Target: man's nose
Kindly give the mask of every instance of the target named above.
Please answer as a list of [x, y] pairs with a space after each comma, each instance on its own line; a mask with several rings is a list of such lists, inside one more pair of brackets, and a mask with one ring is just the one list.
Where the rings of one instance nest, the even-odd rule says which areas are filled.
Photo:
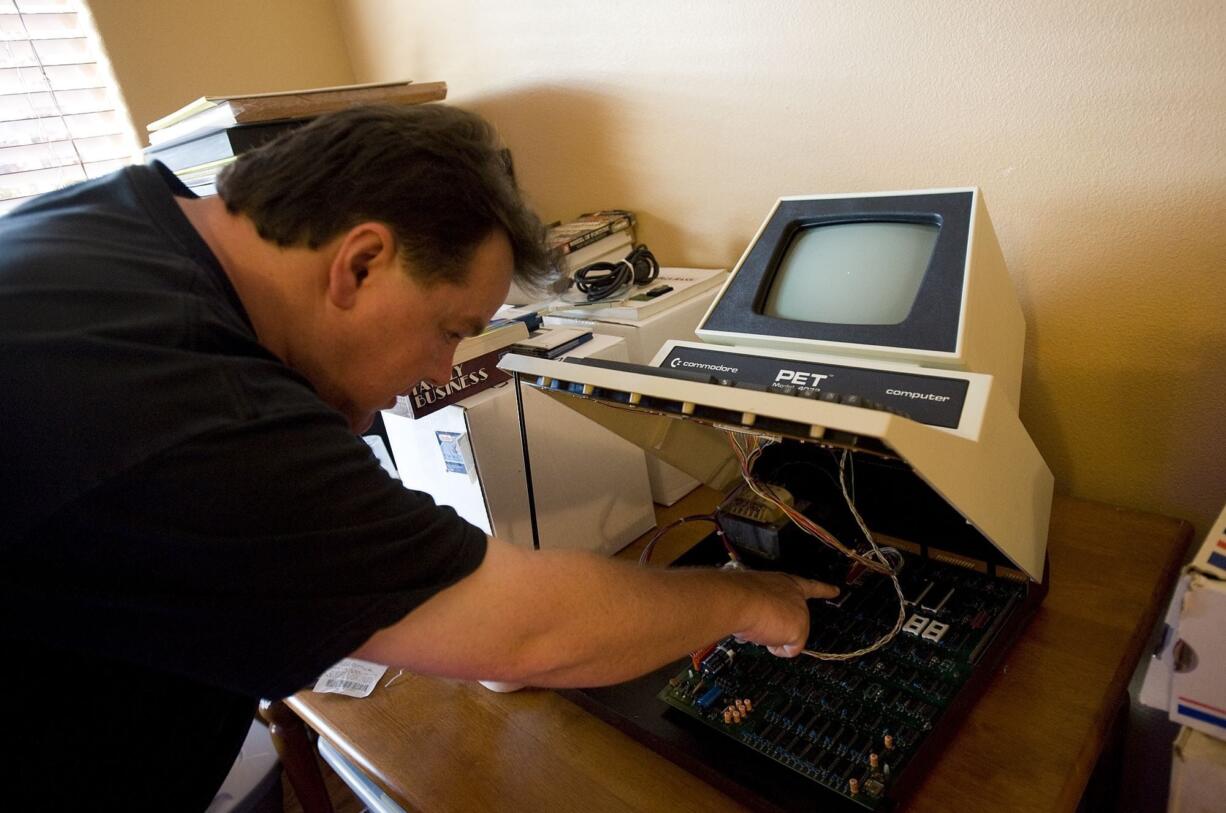
[[442, 385], [451, 380], [453, 368], [452, 362], [453, 358], [453, 353], [448, 353], [438, 359], [428, 374], [428, 380], [437, 385]]

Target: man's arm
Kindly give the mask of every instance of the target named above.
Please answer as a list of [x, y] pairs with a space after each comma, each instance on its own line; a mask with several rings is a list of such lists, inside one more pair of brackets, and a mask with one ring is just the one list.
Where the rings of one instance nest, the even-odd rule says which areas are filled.
[[637, 676], [729, 634], [771, 647], [777, 654], [796, 655], [803, 646], [808, 632], [807, 598], [834, 597], [837, 588], [783, 574], [741, 571], [649, 569], [577, 551], [531, 551], [491, 538], [486, 555], [478, 570], [432, 597], [397, 623], [376, 633], [352, 656], [425, 673], [461, 678], [519, 682], [548, 687], [588, 686], [617, 682]]

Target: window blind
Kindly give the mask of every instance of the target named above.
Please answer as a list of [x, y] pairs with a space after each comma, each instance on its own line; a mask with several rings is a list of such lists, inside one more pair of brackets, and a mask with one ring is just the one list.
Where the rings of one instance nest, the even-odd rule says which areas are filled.
[[89, 178], [103, 175], [140, 158], [138, 144], [84, 0], [0, 0], [0, 215], [30, 197]]

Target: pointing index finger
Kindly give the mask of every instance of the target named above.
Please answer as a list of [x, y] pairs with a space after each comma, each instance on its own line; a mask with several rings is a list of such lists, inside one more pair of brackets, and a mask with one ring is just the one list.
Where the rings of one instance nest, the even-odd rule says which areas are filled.
[[818, 581], [796, 577], [794, 578], [807, 599], [829, 599], [837, 597], [841, 592], [838, 587]]

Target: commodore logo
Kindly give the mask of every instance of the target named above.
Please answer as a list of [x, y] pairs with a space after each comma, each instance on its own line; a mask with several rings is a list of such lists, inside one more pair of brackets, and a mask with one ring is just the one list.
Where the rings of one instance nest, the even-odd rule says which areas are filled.
[[784, 369], [780, 369], [776, 376], [774, 383], [778, 383], [787, 382], [797, 386], [808, 387], [814, 387], [819, 386], [822, 381], [830, 377], [828, 374], [824, 374]]
[[711, 372], [730, 373], [734, 374], [739, 372], [739, 368], [715, 363], [709, 363], [687, 360], [680, 357], [675, 357], [669, 362], [669, 366], [673, 368], [683, 367], [689, 369], [698, 369]]

